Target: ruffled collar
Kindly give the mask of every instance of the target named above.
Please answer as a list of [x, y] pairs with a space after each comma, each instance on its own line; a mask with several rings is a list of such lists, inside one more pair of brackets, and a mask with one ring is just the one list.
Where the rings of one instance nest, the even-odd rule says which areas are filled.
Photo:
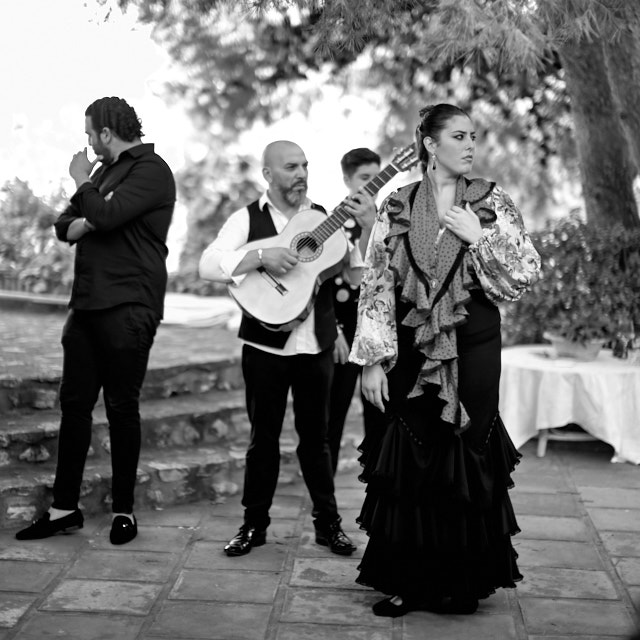
[[[458, 391], [457, 346], [456, 327], [465, 322], [468, 314], [465, 307], [470, 298], [468, 290], [473, 284], [466, 244], [446, 228], [441, 234], [435, 199], [429, 178], [425, 175], [421, 182], [402, 188], [386, 202], [385, 209], [389, 217], [390, 226], [386, 241], [390, 257], [390, 267], [395, 274], [402, 301], [410, 303], [410, 311], [399, 321], [415, 330], [414, 346], [424, 354], [424, 363], [409, 397], [421, 395], [426, 384], [434, 384], [440, 387], [439, 396], [445, 403], [440, 417], [457, 431], [465, 429], [469, 421], [468, 415], [459, 400]], [[467, 202], [485, 224], [496, 218], [495, 214], [485, 202], [496, 184], [480, 179], [468, 180], [461, 176], [456, 185], [455, 204], [463, 207]]]

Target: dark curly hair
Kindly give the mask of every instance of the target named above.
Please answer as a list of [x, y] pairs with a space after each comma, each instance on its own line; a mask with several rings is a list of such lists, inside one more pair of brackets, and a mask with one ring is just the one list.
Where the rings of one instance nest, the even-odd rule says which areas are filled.
[[423, 143], [424, 138], [429, 137], [437, 141], [442, 131], [450, 119], [456, 116], [470, 116], [462, 109], [454, 105], [445, 103], [441, 103], [436, 105], [427, 105], [418, 112], [421, 120], [416, 129], [416, 136], [415, 141], [417, 154], [421, 162], [423, 173], [426, 172], [429, 162], [429, 155]]
[[93, 102], [85, 111], [85, 116], [90, 116], [93, 128], [96, 132], [100, 132], [103, 128], [107, 127], [122, 140], [127, 142], [131, 142], [143, 136], [141, 122], [133, 108], [123, 99], [116, 97], [104, 97]]
[[351, 178], [360, 166], [374, 163], [380, 166], [381, 162], [380, 156], [375, 152], [367, 148], [355, 148], [346, 153], [341, 160], [341, 166], [343, 174], [348, 178]]

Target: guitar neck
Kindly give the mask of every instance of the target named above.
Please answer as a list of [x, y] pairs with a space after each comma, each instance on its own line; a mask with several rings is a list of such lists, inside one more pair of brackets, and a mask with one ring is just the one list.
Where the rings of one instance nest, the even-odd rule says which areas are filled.
[[[336, 207], [326, 220], [316, 227], [311, 234], [313, 238], [318, 244], [322, 243], [340, 228], [351, 216], [346, 209], [345, 206], [347, 200], [345, 199]], [[390, 163], [374, 177], [361, 188], [373, 197], [378, 193], [380, 189], [390, 181], [400, 170], [394, 163]]]

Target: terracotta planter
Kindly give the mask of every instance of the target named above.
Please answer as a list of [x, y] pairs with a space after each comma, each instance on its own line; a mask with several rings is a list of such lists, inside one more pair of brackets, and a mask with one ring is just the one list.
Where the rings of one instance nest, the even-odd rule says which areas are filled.
[[595, 359], [603, 346], [606, 340], [593, 340], [583, 343], [572, 341], [560, 336], [545, 332], [543, 338], [550, 341], [557, 357], [569, 357], [584, 361], [591, 361]]

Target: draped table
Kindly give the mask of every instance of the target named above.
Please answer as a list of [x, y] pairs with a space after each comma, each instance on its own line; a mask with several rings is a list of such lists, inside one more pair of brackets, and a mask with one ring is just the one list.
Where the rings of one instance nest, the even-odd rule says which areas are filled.
[[548, 439], [581, 439], [585, 435], [557, 428], [576, 423], [588, 434], [611, 445], [614, 449], [613, 462], [629, 462], [640, 465], [640, 363], [614, 358], [610, 350], [602, 350], [594, 361], [586, 362], [564, 357], [556, 358], [550, 345], [527, 345], [503, 348], [502, 353], [502, 372], [500, 386], [500, 412], [514, 445], [518, 448], [533, 437], [538, 437], [538, 455], [543, 457]]

